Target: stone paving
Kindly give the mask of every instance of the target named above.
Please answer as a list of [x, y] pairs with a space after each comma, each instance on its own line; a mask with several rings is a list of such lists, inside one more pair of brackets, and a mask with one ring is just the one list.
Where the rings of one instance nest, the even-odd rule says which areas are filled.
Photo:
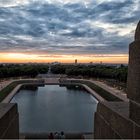
[[3, 80], [5, 81], [0, 81], [0, 91], [12, 82], [12, 80]]
[[94, 84], [102, 88], [107, 91], [113, 95], [114, 95], [123, 100], [124, 101], [128, 102], [130, 100], [127, 98], [127, 94], [122, 91], [112, 87], [102, 82], [95, 80], [89, 79], [91, 80], [83, 79], [68, 79], [71, 80], [76, 80], [89, 81]]
[[45, 84], [52, 84], [50, 83], [55, 84], [59, 84], [59, 78], [45, 78]]
[[[91, 80], [93, 79], [89, 80], [87, 81], [89, 81], [95, 84], [109, 92], [114, 95], [122, 99], [123, 100], [128, 102], [129, 100], [127, 97], [126, 93], [125, 93], [122, 91], [112, 87], [108, 85], [103, 82], [95, 80]], [[59, 78], [55, 78], [51, 77], [53, 78], [45, 78], [45, 84], [59, 84]], [[9, 84], [15, 80], [7, 80], [5, 81], [0, 82], [0, 91]], [[81, 80], [85, 80], [87, 79], [78, 79]], [[7, 102], [9, 99], [6, 101]], [[73, 78], [72, 80], [74, 80]], [[77, 80], [76, 78], [75, 80]], [[87, 86], [86, 88], [88, 88]]]
[[102, 83], [104, 82], [96, 81], [95, 80], [93, 81], [92, 79], [91, 83], [92, 82], [97, 85], [104, 89], [112, 94], [117, 96], [123, 100], [125, 101], [129, 101], [128, 97], [127, 99], [127, 94], [126, 93], [122, 91], [107, 85], [108, 84]]

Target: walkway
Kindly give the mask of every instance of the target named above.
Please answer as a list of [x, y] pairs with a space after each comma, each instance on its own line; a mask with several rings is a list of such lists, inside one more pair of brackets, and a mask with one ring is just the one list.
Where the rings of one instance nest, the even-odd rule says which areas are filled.
[[[126, 93], [125, 93], [122, 91], [114, 88], [105, 84], [105, 83], [98, 81], [93, 80], [79, 79], [68, 79], [71, 80], [81, 80], [86, 81], [84, 80], [92, 82], [93, 84], [97, 85], [102, 88], [111, 93], [111, 94], [116, 96], [124, 101], [128, 102], [129, 100], [127, 97]], [[59, 78], [51, 77], [53, 78], [45, 78], [45, 84], [59, 84]], [[98, 95], [99, 94], [95, 92], [87, 86], [83, 84], [82, 84], [89, 92], [95, 96], [98, 100], [103, 101], [103, 98], [99, 98], [101, 97]], [[21, 85], [18, 85], [7, 98], [4, 98], [6, 99], [2, 102], [6, 102], [5, 103], [10, 101], [13, 96], [14, 93], [16, 93], [14, 92], [18, 90]], [[5, 81], [0, 83], [1, 87], [0, 90], [7, 86], [9, 84], [15, 80], [8, 80], [10, 81]]]
[[59, 84], [59, 78], [45, 78], [45, 84]]
[[79, 84], [81, 85], [93, 96], [99, 101], [102, 102], [103, 101], [107, 101], [103, 98], [97, 93], [91, 89], [91, 88], [84, 84]]
[[78, 80], [85, 81], [89, 81], [94, 84], [102, 88], [110, 93], [115, 96], [119, 98], [124, 101], [128, 102], [130, 100], [127, 98], [127, 94], [122, 91], [119, 90], [109, 86], [102, 82], [95, 80], [80, 79], [79, 79], [68, 79], [71, 80]]
[[[2, 101], [1, 103], [9, 103], [13, 97], [18, 91], [21, 87], [23, 84], [25, 84], [27, 83], [24, 83], [22, 84], [20, 84], [15, 87]], [[38, 82], [38, 79], [18, 79], [18, 81], [20, 80], [26, 80], [24, 81], [29, 80], [30, 81], [31, 80], [33, 84], [36, 84], [36, 80]], [[17, 80], [12, 80], [10, 81], [10, 80], [6, 82], [6, 83], [1, 90], [5, 87], [11, 83], [15, 81], [17, 81]], [[40, 78], [39, 81], [40, 83]], [[29, 84], [28, 82], [27, 85], [28, 84]], [[38, 84], [39, 83], [37, 83], [37, 84]], [[42, 84], [42, 83], [41, 82], [41, 84]], [[43, 82], [43, 84], [44, 84], [44, 83]]]
[[124, 92], [120, 90], [119, 90], [107, 85], [108, 84], [102, 83], [104, 82], [89, 80], [92, 82], [102, 88], [114, 95], [118, 97], [127, 102], [130, 100], [127, 98], [127, 94]]

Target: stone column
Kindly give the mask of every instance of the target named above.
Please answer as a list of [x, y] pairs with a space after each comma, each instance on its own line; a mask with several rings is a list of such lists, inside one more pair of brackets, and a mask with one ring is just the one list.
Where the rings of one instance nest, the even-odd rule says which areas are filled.
[[130, 100], [130, 119], [131, 119], [136, 122], [136, 123], [140, 125], [140, 21], [137, 26], [135, 34], [135, 38], [134, 42], [131, 43], [129, 49], [129, 63], [128, 70], [127, 87], [127, 93], [128, 97]]

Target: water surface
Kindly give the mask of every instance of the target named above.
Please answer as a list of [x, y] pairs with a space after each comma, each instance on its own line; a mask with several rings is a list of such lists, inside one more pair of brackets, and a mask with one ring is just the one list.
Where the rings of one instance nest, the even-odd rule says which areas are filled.
[[84, 132], [93, 132], [94, 120], [94, 112], [96, 111], [97, 101], [94, 97], [82, 90], [69, 90], [65, 87], [61, 87], [58, 85], [47, 85], [43, 87], [39, 87], [38, 90], [34, 91], [30, 90], [20, 90], [18, 94], [15, 95], [11, 102], [14, 103], [18, 103], [19, 116], [20, 126], [20, 132], [24, 133], [53, 132], [58, 132], [62, 131], [71, 133]]

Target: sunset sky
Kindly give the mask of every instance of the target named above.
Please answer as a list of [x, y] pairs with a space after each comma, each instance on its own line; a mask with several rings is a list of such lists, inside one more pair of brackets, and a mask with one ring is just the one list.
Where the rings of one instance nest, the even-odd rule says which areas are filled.
[[9, 63], [16, 62], [52, 62], [57, 61], [66, 63], [69, 62], [74, 62], [75, 59], [78, 59], [78, 62], [85, 63], [89, 62], [98, 63], [101, 61], [104, 63], [128, 63], [128, 49], [129, 45], [134, 39], [134, 32], [137, 24], [140, 19], [140, 0], [0, 0], [0, 63], [11, 62]]

